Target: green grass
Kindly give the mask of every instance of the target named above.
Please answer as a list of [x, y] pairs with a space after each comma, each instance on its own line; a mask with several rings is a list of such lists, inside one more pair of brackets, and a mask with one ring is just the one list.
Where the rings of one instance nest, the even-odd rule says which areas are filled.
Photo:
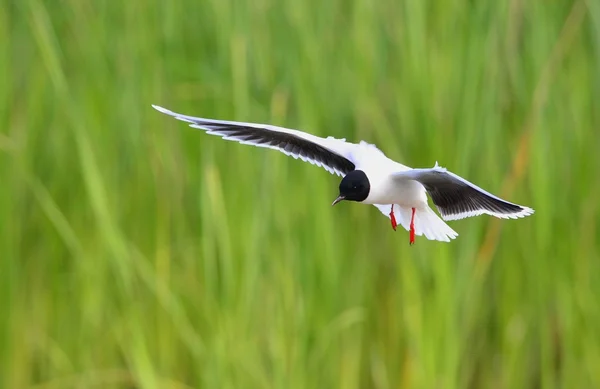
[[[0, 6], [0, 388], [600, 388], [600, 175], [600, 3], [593, 1], [510, 0], [505, 2], [354, 0], [158, 1], [20, 0]], [[192, 129], [151, 109], [152, 103], [197, 116], [271, 123], [316, 133], [376, 143], [390, 157], [415, 167], [443, 166], [514, 202], [532, 206], [537, 212], [528, 219], [500, 221], [485, 216], [450, 223], [460, 237], [449, 245], [420, 239], [409, 248], [407, 231], [394, 232], [376, 208], [347, 203], [331, 208], [339, 180], [323, 170], [277, 153], [225, 142]]]

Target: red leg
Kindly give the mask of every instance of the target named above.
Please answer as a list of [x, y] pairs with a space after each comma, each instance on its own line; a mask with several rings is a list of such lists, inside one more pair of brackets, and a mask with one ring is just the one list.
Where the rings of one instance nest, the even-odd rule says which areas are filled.
[[413, 245], [415, 242], [415, 233], [414, 224], [415, 208], [412, 208], [412, 215], [410, 225], [410, 245]]
[[396, 231], [397, 224], [395, 216], [393, 210], [394, 205], [392, 203], [391, 207], [391, 211], [389, 215], [391, 220], [391, 224], [394, 231]]

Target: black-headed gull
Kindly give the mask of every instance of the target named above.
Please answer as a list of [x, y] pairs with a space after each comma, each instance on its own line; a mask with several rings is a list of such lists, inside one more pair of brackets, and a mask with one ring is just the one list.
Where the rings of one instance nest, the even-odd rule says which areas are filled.
[[414, 243], [415, 236], [425, 235], [427, 239], [448, 242], [459, 235], [437, 216], [429, 206], [426, 193], [429, 194], [444, 220], [455, 220], [485, 214], [501, 218], [520, 218], [533, 214], [533, 209], [508, 202], [495, 196], [440, 166], [436, 163], [433, 168], [413, 169], [389, 159], [375, 146], [362, 141], [356, 144], [332, 137], [322, 138], [303, 132], [271, 125], [208, 119], [179, 114], [153, 104], [156, 110], [188, 123], [192, 127], [204, 130], [209, 134], [246, 144], [278, 150], [285, 154], [324, 168], [328, 171], [343, 177], [339, 185], [339, 195], [332, 205], [344, 200], [374, 205], [391, 220], [392, 227], [395, 231], [398, 223], [410, 232], [410, 244]]

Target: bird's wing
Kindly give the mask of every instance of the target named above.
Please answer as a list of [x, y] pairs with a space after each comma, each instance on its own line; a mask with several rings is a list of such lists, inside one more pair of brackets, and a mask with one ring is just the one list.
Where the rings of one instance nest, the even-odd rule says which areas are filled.
[[435, 167], [428, 169], [415, 169], [394, 173], [394, 178], [398, 180], [408, 179], [417, 181], [423, 185], [441, 214], [444, 220], [455, 220], [486, 214], [500, 218], [509, 218], [514, 219], [528, 216], [534, 213], [533, 209], [508, 202], [497, 197], [477, 186], [440, 166], [436, 163]]
[[223, 139], [235, 141], [245, 144], [274, 149], [294, 158], [322, 167], [331, 173], [343, 176], [355, 169], [355, 163], [352, 156], [352, 151], [356, 145], [345, 141], [344, 139], [326, 138], [319, 137], [299, 131], [271, 125], [207, 119], [179, 114], [158, 106], [152, 105], [156, 110], [182, 121], [189, 123], [191, 127], [197, 128], [205, 131], [209, 134], [221, 136]]

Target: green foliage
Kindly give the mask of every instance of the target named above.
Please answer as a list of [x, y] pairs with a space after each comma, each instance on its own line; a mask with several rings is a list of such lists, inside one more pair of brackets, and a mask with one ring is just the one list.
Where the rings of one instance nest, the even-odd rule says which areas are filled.
[[[599, 233], [600, 179], [600, 3], [596, 1], [543, 1], [305, 0], [206, 1], [23, 0], [3, 2], [0, 11], [0, 299], [0, 388], [600, 388], [600, 238]], [[414, 167], [443, 166], [512, 201], [533, 207], [537, 212], [528, 219], [500, 221], [485, 216], [450, 223], [460, 237], [449, 245], [420, 238], [409, 248], [407, 231], [394, 232], [377, 208], [347, 203], [331, 208], [339, 180], [323, 170], [274, 152], [248, 147], [207, 136], [151, 109], [152, 103], [196, 116], [268, 123], [377, 144], [390, 157]]]

